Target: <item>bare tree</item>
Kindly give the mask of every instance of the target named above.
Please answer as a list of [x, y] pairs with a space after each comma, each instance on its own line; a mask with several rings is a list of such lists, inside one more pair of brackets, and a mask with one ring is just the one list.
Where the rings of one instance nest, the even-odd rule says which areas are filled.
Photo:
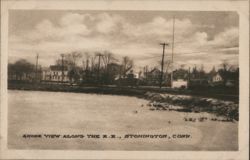
[[82, 54], [79, 52], [73, 52], [72, 54], [72, 58], [75, 65], [77, 64], [78, 60], [80, 60], [82, 58]]
[[91, 69], [92, 71], [96, 68], [95, 59], [96, 61], [96, 56], [92, 56], [91, 59]]
[[134, 65], [133, 60], [126, 56], [122, 58], [122, 75], [125, 76], [126, 75], [128, 71], [132, 69]]
[[90, 57], [89, 52], [84, 52], [83, 55], [82, 63], [84, 71], [85, 70], [89, 70], [90, 66], [89, 68], [90, 62]]
[[[165, 66], [165, 71], [168, 72], [169, 68], [170, 70], [172, 66], [173, 68], [172, 63], [172, 61], [170, 60], [165, 60], [164, 62]], [[160, 61], [158, 61], [158, 63], [160, 66], [162, 62]], [[157, 68], [159, 67], [155, 67], [153, 68]], [[152, 69], [151, 68], [151, 70], [152, 70]]]
[[[225, 85], [227, 81], [231, 79], [236, 79], [231, 77], [236, 77], [237, 80], [238, 69], [236, 68], [232, 65], [231, 65], [225, 61], [220, 65], [221, 67], [222, 68], [218, 70], [218, 71], [221, 76], [223, 80], [224, 85]], [[235, 72], [236, 73], [235, 75], [237, 76], [232, 76]]]
[[220, 65], [223, 71], [224, 69], [225, 73], [227, 71], [235, 70], [236, 69], [232, 64], [231, 66], [228, 62], [224, 61], [223, 61], [221, 65]]
[[105, 70], [108, 72], [108, 65], [113, 62], [117, 61], [114, 56], [113, 53], [112, 53], [108, 51], [104, 51], [104, 53], [102, 57]]

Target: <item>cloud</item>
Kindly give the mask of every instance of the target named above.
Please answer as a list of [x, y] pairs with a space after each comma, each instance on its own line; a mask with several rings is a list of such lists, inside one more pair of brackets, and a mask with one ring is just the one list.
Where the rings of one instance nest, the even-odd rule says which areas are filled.
[[119, 25], [120, 23], [121, 25], [124, 21], [125, 20], [121, 17], [117, 15], [112, 15], [105, 13], [100, 13], [102, 14], [98, 14], [96, 17], [97, 24], [96, 25], [96, 30], [101, 33], [107, 34], [114, 31], [118, 31]]
[[[158, 39], [171, 39], [171, 37], [173, 33], [173, 23], [172, 19], [167, 20], [164, 18], [159, 16], [154, 18], [151, 21], [143, 24], [138, 25], [128, 24], [124, 25], [124, 30], [125, 34], [139, 38], [159, 37], [161, 37]], [[177, 39], [179, 39], [188, 34], [192, 33], [194, 29], [195, 29], [198, 27], [191, 23], [192, 22], [188, 19], [184, 19], [180, 20], [181, 19], [176, 19], [175, 22], [175, 30], [177, 31], [175, 35]]]
[[[34, 26], [32, 30], [22, 32], [18, 35], [14, 34], [10, 35], [9, 42], [9, 54], [11, 58], [20, 58], [21, 56], [33, 58], [36, 53], [40, 54], [42, 58], [46, 59], [59, 56], [60, 53], [65, 53], [75, 51], [87, 51], [92, 52], [96, 51], [109, 50], [119, 57], [126, 56], [132, 57], [136, 62], [136, 66], [157, 65], [162, 53], [162, 47], [158, 44], [161, 42], [167, 42], [170, 44], [166, 49], [166, 60], [171, 54], [172, 47], [173, 19], [167, 19], [162, 16], [156, 16], [144, 22], [136, 23], [118, 14], [104, 13], [87, 14], [71, 13], [64, 14], [56, 21], [52, 21], [48, 19], [44, 19]], [[201, 29], [205, 27], [212, 29], [216, 26], [194, 23], [188, 18], [181, 19], [175, 18], [175, 43], [174, 52], [176, 64], [202, 64], [206, 63], [210, 65], [218, 63], [225, 59], [237, 58], [238, 52], [238, 27], [225, 27], [224, 31], [213, 36], [213, 39], [209, 39], [209, 33]], [[43, 61], [44, 65], [49, 65], [52, 61]], [[238, 62], [234, 60], [233, 63]]]
[[224, 30], [226, 31], [219, 33], [219, 34], [215, 36], [214, 40], [209, 44], [214, 45], [218, 47], [222, 47], [221, 46], [230, 48], [231, 47], [238, 47], [239, 45], [239, 29], [235, 27], [231, 27], [233, 28], [228, 28]]
[[234, 51], [238, 54], [239, 38], [238, 28], [234, 27], [235, 28], [227, 28], [222, 32], [214, 36], [213, 40], [208, 40], [208, 34], [205, 32], [196, 32], [187, 37], [182, 39], [183, 43], [178, 44], [178, 41], [175, 48], [177, 52], [186, 52], [190, 53], [191, 52], [195, 52], [199, 53], [203, 51], [204, 53], [215, 52], [220, 52], [224, 51], [225, 52], [230, 50], [231, 52]]
[[57, 28], [58, 34], [64, 37], [74, 35], [89, 35], [91, 33], [91, 29], [89, 29], [85, 23], [87, 22], [85, 21], [91, 20], [92, 17], [88, 14], [80, 14], [74, 13], [70, 13], [65, 15], [60, 19], [60, 22], [59, 22], [62, 27], [61, 28]]
[[23, 33], [22, 37], [23, 37], [24, 40], [32, 41], [30, 42], [45, 40], [51, 40], [66, 39], [73, 36], [77, 36], [81, 35], [85, 36], [90, 34], [91, 30], [83, 23], [85, 18], [87, 15], [74, 14], [70, 13], [71, 14], [67, 14], [60, 19], [59, 22], [60, 25], [58, 26], [46, 19], [43, 20], [34, 27], [34, 29], [26, 33]]
[[61, 26], [68, 26], [81, 24], [87, 19], [92, 17], [88, 14], [82, 14], [72, 13], [68, 13], [64, 15], [59, 21], [59, 22]]
[[34, 29], [34, 30], [31, 31], [26, 33], [23, 33], [22, 38], [25, 40], [33, 41], [40, 40], [45, 40], [49, 38], [52, 38], [57, 35], [54, 34], [57, 33], [57, 29], [54, 27], [53, 23], [48, 20], [43, 20], [43, 21], [36, 25]]

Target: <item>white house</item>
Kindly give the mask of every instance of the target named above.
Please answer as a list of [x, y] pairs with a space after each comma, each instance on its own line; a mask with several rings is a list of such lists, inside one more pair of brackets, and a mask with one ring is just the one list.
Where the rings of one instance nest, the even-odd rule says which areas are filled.
[[212, 77], [212, 82], [222, 82], [223, 80], [220, 74], [218, 73]]
[[54, 65], [51, 66], [47, 69], [43, 70], [42, 75], [42, 80], [45, 81], [64, 82], [68, 82], [69, 80], [68, 74], [68, 70], [67, 67], [62, 68], [62, 66]]
[[176, 80], [172, 81], [172, 88], [187, 88], [188, 84], [187, 80], [181, 79]]

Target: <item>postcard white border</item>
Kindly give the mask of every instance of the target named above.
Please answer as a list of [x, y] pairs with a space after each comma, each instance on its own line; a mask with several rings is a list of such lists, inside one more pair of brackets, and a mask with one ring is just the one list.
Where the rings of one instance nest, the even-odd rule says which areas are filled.
[[[114, 1], [102, 0], [88, 0], [84, 1], [74, 0], [44, 0], [46, 1], [38, 0], [11, 0], [7, 1], [1, 1], [1, 113], [1, 147], [0, 158], [3, 159], [222, 159], [248, 159], [249, 143], [249, 62], [249, 6], [248, 1], [168, 1], [158, 0], [160, 1], [147, 0], [143, 1], [135, 0]], [[240, 77], [240, 93], [239, 144], [239, 151], [175, 151], [91, 151], [69, 150], [7, 150], [7, 79], [8, 47], [8, 10], [11, 9], [32, 9], [51, 10], [55, 9], [60, 10], [137, 10], [155, 10], [178, 11], [234, 11], [238, 12], [240, 19], [239, 27], [240, 29], [240, 53], [239, 57]]]

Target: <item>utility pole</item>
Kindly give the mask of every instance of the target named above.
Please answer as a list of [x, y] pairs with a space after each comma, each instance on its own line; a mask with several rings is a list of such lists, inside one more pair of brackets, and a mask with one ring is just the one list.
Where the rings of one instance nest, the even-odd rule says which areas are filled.
[[93, 73], [95, 66], [95, 62], [94, 64], [95, 58], [93, 57], [91, 57], [91, 70]]
[[85, 78], [88, 83], [89, 81], [89, 72], [90, 74], [89, 69], [89, 58], [87, 57], [85, 71]]
[[62, 80], [61, 80], [63, 83], [64, 79], [64, 54], [61, 54], [62, 62]]
[[37, 83], [38, 77], [37, 76], [38, 66], [38, 62], [39, 54], [37, 54], [36, 57], [36, 61], [35, 74], [35, 80]]
[[88, 72], [89, 68], [89, 59], [87, 59], [86, 64], [86, 69]]
[[172, 43], [172, 61], [171, 74], [171, 88], [173, 85], [173, 69], [174, 65], [173, 67], [174, 56], [173, 58], [174, 50], [174, 39], [175, 25], [175, 15], [173, 18], [173, 30]]
[[162, 62], [161, 65], [161, 71], [160, 84], [160, 89], [162, 87], [163, 77], [163, 76], [164, 72], [163, 74], [164, 70], [163, 72], [164, 66], [164, 62], [165, 50], [165, 46], [169, 44], [167, 43], [161, 43], [159, 44], [163, 46]]
[[100, 80], [100, 75], [99, 77], [100, 73], [100, 64], [101, 60], [100, 62], [101, 58], [102, 55], [100, 53], [96, 56], [98, 56], [98, 72], [97, 70], [98, 74], [98, 84]]
[[148, 64], [145, 68], [145, 72], [146, 80], [148, 80]]
[[188, 85], [190, 82], [190, 68], [189, 66], [188, 73]]

